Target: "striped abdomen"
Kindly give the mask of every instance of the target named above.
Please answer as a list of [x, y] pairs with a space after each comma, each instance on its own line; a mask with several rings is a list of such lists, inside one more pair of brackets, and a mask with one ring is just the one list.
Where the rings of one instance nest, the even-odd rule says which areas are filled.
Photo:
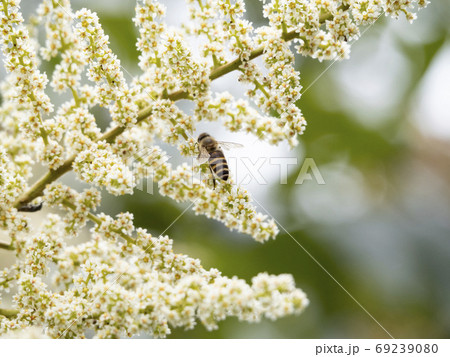
[[217, 176], [219, 178], [225, 181], [227, 181], [229, 177], [229, 171], [227, 162], [222, 151], [220, 150], [216, 150], [211, 153], [210, 152], [209, 162], [210, 166], [213, 171]]

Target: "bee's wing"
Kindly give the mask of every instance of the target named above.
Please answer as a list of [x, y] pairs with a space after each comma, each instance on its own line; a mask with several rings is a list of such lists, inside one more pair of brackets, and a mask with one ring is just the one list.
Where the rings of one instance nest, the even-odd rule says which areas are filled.
[[210, 156], [206, 149], [202, 147], [200, 147], [200, 151], [198, 156], [196, 160], [197, 164], [201, 165], [202, 164], [206, 162], [209, 158]]
[[220, 146], [222, 148], [227, 150], [232, 149], [241, 148], [245, 146], [243, 145], [238, 143], [232, 142], [228, 142], [218, 141], [218, 143]]

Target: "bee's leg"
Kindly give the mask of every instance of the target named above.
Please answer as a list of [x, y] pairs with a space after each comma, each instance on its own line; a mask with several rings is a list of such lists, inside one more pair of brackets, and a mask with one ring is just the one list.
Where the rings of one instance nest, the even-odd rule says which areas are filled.
[[213, 189], [215, 190], [216, 187], [214, 174], [212, 168], [211, 170], [211, 166], [209, 166], [209, 168], [210, 170], [213, 183]]
[[42, 207], [43, 206], [43, 202], [38, 203], [40, 204], [32, 205], [23, 205], [18, 208], [18, 211], [23, 212], [34, 212], [39, 211]]

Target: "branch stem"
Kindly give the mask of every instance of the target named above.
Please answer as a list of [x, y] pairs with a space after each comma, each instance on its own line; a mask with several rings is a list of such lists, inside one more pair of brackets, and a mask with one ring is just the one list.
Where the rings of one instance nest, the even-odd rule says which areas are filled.
[[11, 250], [11, 251], [15, 249], [9, 244], [5, 244], [7, 243], [0, 242], [0, 249]]
[[11, 318], [16, 316], [19, 312], [18, 310], [10, 309], [6, 309], [0, 308], [0, 315], [5, 317], [7, 318]]

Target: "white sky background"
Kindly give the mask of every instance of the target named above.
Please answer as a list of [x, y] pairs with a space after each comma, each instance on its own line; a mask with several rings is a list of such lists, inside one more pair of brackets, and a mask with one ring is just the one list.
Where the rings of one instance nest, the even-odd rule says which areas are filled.
[[412, 116], [416, 125], [423, 133], [443, 139], [450, 140], [450, 43], [439, 54], [434, 60], [433, 64], [430, 70], [426, 75], [417, 96], [417, 100], [412, 107]]

